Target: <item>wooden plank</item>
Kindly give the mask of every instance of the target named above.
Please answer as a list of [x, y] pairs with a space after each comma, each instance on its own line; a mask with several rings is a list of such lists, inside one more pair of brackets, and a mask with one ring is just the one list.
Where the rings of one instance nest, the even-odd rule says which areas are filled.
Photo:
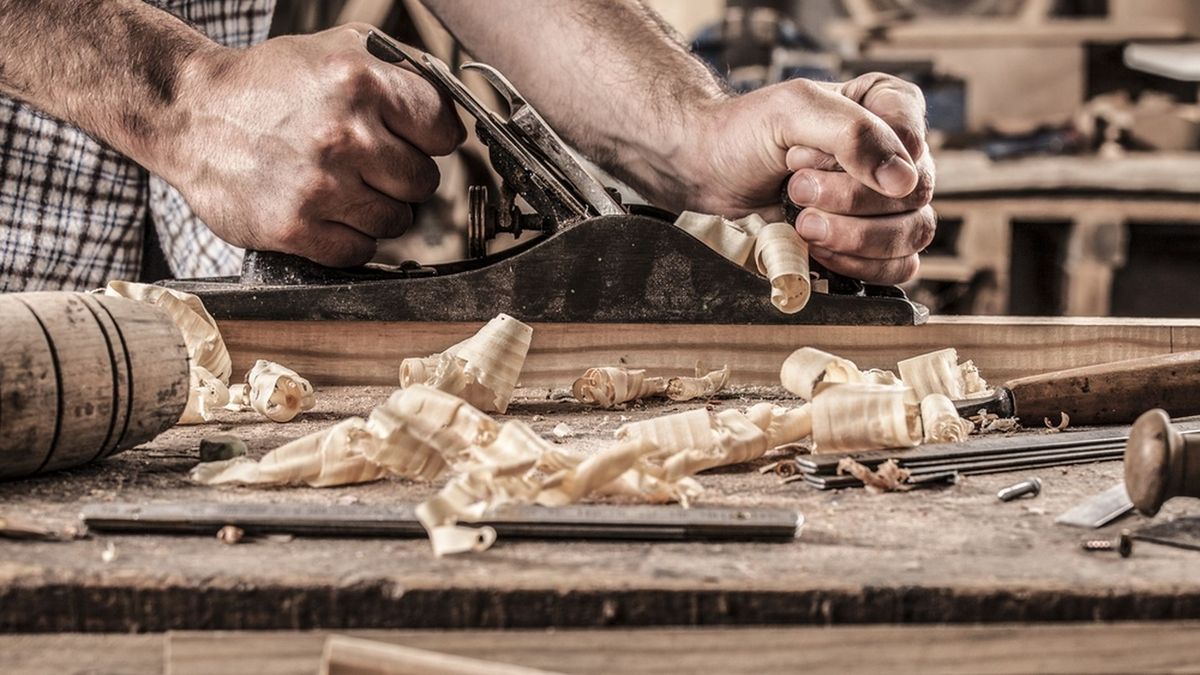
[[[1187, 37], [1182, 21], [1170, 18], [1156, 18], [1134, 22], [1117, 22], [1106, 19], [1064, 19], [1030, 22], [980, 17], [962, 18], [927, 18], [888, 26], [869, 46], [875, 48], [955, 49], [994, 46], [1047, 47], [1093, 43], [1124, 43], [1132, 40], [1175, 39]], [[846, 22], [833, 22], [827, 29], [831, 38], [842, 40], [860, 40], [864, 31], [862, 27]]]
[[946, 151], [935, 154], [938, 172], [937, 192], [939, 197], [968, 193], [1034, 190], [1106, 190], [1157, 193], [1181, 193], [1192, 195], [1200, 194], [1200, 183], [1196, 179], [1200, 166], [1200, 153], [1130, 153], [1120, 158], [1108, 159], [1092, 155], [1078, 156], [1035, 157], [993, 162], [984, 153], [976, 151]]
[[[1195, 622], [1150, 623], [972, 626], [888, 626], [816, 628], [679, 629], [559, 631], [348, 631], [348, 635], [462, 656], [572, 673], [818, 673], [878, 672], [881, 667], [890, 673], [1159, 672], [1188, 672], [1195, 663]], [[263, 675], [286, 675], [315, 672], [326, 633], [283, 633], [168, 633], [168, 672], [172, 675], [204, 675], [233, 672], [253, 672]], [[870, 649], [870, 655], [859, 659], [852, 651], [856, 645]]]
[[[697, 362], [712, 366], [729, 364], [737, 384], [778, 385], [778, 368], [790, 353], [801, 346], [813, 346], [850, 358], [863, 367], [894, 368], [897, 360], [935, 349], [956, 347], [964, 359], [973, 359], [990, 381], [1001, 381], [1066, 368], [1172, 352], [1172, 331], [1183, 330], [1189, 337], [1200, 332], [1200, 320], [991, 317], [933, 317], [928, 325], [915, 327], [638, 324], [534, 324], [533, 342], [521, 379], [525, 387], [566, 387], [588, 367], [620, 364], [670, 375], [692, 372]], [[234, 373], [245, 373], [256, 358], [276, 359], [321, 385], [397, 384], [400, 359], [435, 353], [474, 333], [479, 324], [420, 322], [285, 322], [225, 321], [220, 324], [234, 361]]]

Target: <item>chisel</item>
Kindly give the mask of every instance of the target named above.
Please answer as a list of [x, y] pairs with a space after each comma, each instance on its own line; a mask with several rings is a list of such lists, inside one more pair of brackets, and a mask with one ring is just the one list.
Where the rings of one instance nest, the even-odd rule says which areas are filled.
[[1058, 423], [1060, 413], [1067, 413], [1072, 425], [1129, 424], [1149, 408], [1162, 408], [1174, 418], [1200, 414], [1200, 350], [1147, 357], [1064, 370], [1012, 380], [996, 388], [992, 396], [954, 402], [961, 416], [972, 417], [981, 410], [1004, 417], [1021, 417], [1026, 426], [1037, 426], [1044, 417]]

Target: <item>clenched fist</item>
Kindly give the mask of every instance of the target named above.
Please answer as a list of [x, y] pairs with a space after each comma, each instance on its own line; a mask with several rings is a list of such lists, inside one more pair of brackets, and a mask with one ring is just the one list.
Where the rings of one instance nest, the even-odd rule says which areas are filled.
[[931, 243], [937, 222], [930, 204], [934, 185], [934, 166], [925, 141], [924, 98], [916, 86], [894, 77], [875, 73], [836, 85], [797, 79], [709, 105], [697, 114], [699, 137], [685, 163], [695, 185], [702, 186], [687, 208], [731, 216], [755, 212], [778, 218], [780, 211], [780, 186], [785, 184], [789, 199], [803, 208], [796, 228], [809, 245], [811, 256], [833, 271], [872, 283], [900, 283], [914, 276], [919, 266], [918, 253]]
[[189, 113], [179, 132], [173, 160], [162, 173], [186, 198], [197, 215], [222, 238], [238, 246], [297, 254], [329, 266], [348, 266], [367, 262], [374, 254], [378, 240], [401, 235], [413, 220], [409, 204], [430, 198], [439, 183], [439, 172], [431, 157], [449, 154], [464, 140], [465, 132], [450, 102], [417, 73], [376, 60], [365, 49], [367, 25], [347, 25], [309, 36], [275, 38], [245, 51], [216, 49], [189, 64], [180, 99]]

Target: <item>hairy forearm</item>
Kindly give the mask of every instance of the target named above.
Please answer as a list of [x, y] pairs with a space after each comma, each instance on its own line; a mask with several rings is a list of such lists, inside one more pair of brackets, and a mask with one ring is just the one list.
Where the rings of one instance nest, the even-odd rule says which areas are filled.
[[164, 146], [189, 117], [179, 100], [188, 62], [198, 54], [221, 48], [178, 19], [139, 0], [0, 0], [0, 91], [80, 127], [155, 171], [170, 153]]
[[424, 0], [475, 57], [501, 69], [568, 142], [650, 198], [667, 206], [678, 206], [678, 196], [696, 188], [687, 183], [677, 164], [690, 139], [691, 118], [707, 105], [726, 96], [717, 79], [640, 0], [510, 0], [486, 2], [475, 0]]

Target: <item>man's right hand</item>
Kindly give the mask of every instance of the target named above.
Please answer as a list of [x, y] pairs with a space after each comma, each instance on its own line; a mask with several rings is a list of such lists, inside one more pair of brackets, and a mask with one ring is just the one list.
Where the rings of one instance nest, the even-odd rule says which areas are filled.
[[439, 172], [431, 157], [449, 154], [464, 140], [465, 132], [451, 104], [434, 86], [412, 71], [379, 61], [365, 51], [366, 25], [346, 25], [310, 36], [277, 38], [244, 51], [209, 49], [190, 60], [181, 83], [179, 108], [186, 111], [172, 153], [159, 172], [182, 193], [196, 214], [222, 238], [238, 246], [297, 254], [328, 266], [351, 266], [369, 261], [379, 240], [401, 235], [412, 221], [410, 204], [430, 198], [439, 183]]

